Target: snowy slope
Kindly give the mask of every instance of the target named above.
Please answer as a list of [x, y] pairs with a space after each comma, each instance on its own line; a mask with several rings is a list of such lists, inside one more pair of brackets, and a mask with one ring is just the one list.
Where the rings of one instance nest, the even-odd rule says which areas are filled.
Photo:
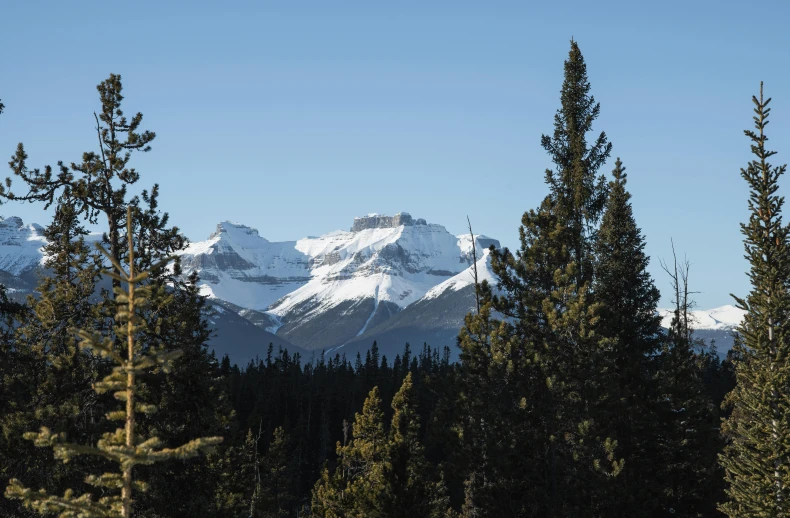
[[24, 224], [20, 217], [0, 218], [0, 269], [14, 276], [18, 276], [25, 272], [39, 267], [42, 262], [43, 256], [41, 249], [46, 243], [43, 233], [43, 228], [37, 224]]
[[[206, 241], [192, 243], [181, 255], [184, 273], [199, 272], [202, 293], [264, 331], [276, 334], [284, 342], [310, 349], [362, 350], [378, 339], [380, 348], [387, 344], [399, 351], [405, 341], [452, 346], [465, 314], [474, 306], [472, 240], [468, 234], [454, 236], [442, 226], [402, 213], [391, 216], [372, 214], [355, 219], [351, 228], [295, 241], [270, 242], [254, 229], [238, 223], [222, 222]], [[41, 225], [23, 223], [19, 217], [0, 218], [0, 279], [13, 295], [30, 293], [36, 283], [45, 242]], [[743, 318], [743, 312], [732, 306], [692, 312], [697, 337], [716, 340], [721, 352], [732, 344], [732, 332]], [[479, 234], [475, 238], [479, 279], [497, 283], [490, 266], [489, 246], [499, 247], [498, 241]], [[225, 337], [253, 336], [228, 317], [216, 321], [217, 326], [226, 327]], [[661, 309], [662, 326], [669, 327], [671, 310]], [[253, 342], [268, 341], [258, 336]]]
[[[184, 273], [199, 272], [202, 293], [216, 300], [225, 301], [244, 309], [257, 324], [274, 331], [299, 345], [313, 347], [338, 345], [356, 336], [417, 301], [433, 288], [467, 269], [472, 261], [472, 241], [469, 235], [453, 236], [443, 226], [412, 218], [407, 212], [391, 216], [372, 214], [354, 219], [350, 230], [337, 230], [321, 236], [286, 242], [271, 242], [260, 236], [257, 230], [237, 223], [222, 222], [207, 241], [193, 243], [181, 254]], [[491, 245], [500, 246], [496, 240], [476, 235], [477, 257], [483, 257], [485, 248]]]
[[184, 273], [198, 272], [201, 278], [201, 293], [210, 297], [224, 300], [245, 308], [260, 310], [268, 308], [273, 302], [296, 289], [308, 281], [310, 276], [309, 257], [295, 248], [295, 242], [271, 242], [261, 237], [257, 230], [237, 223], [221, 222], [206, 241], [192, 243], [180, 254]]
[[[277, 301], [270, 309], [271, 313], [278, 316], [284, 324], [280, 332], [292, 341], [305, 347], [332, 347], [343, 344], [417, 301], [436, 286], [466, 270], [471, 260], [471, 239], [467, 236], [455, 236], [440, 225], [414, 219], [404, 212], [392, 217], [372, 215], [356, 219], [351, 231], [336, 231], [317, 238], [307, 238], [296, 242], [296, 248], [312, 259], [311, 281]], [[497, 241], [480, 235], [481, 243], [498, 245]], [[483, 249], [478, 242], [478, 253], [483, 256]]]
[[[696, 330], [733, 330], [742, 322], [745, 312], [732, 305], [727, 305], [709, 310], [697, 310], [691, 312], [691, 327]], [[661, 325], [665, 328], [669, 328], [673, 315], [673, 311], [669, 309], [659, 309], [659, 313], [662, 317]]]
[[[458, 291], [468, 286], [472, 286], [474, 282], [474, 270], [473, 266], [469, 266], [468, 268], [456, 275], [434, 287], [426, 293], [423, 299], [427, 300], [439, 297], [447, 291]], [[490, 250], [486, 249], [481, 251], [477, 250], [477, 272], [478, 282], [488, 281], [492, 285], [496, 285], [496, 278], [491, 266]]]
[[[435, 224], [403, 225], [393, 228], [375, 228], [352, 232], [337, 231], [318, 238], [309, 238], [298, 241], [295, 247], [312, 258], [314, 265], [311, 281], [278, 302], [271, 308], [274, 314], [284, 316], [300, 305], [312, 300], [320, 301], [315, 310], [327, 309], [348, 300], [371, 298], [392, 303], [401, 308], [417, 301], [433, 288], [467, 269], [471, 260], [471, 239], [467, 236], [453, 236], [443, 226]], [[478, 236], [481, 242], [498, 242], [484, 236]], [[484, 251], [478, 242], [477, 253], [482, 256]]]
[[[691, 325], [695, 332], [695, 337], [703, 339], [708, 345], [715, 343], [718, 354], [723, 355], [734, 345], [734, 332], [743, 319], [745, 312], [731, 305], [726, 305], [721, 307], [705, 310], [691, 311]], [[667, 329], [670, 325], [672, 318], [672, 310], [660, 308], [659, 313], [662, 317], [661, 326]]]

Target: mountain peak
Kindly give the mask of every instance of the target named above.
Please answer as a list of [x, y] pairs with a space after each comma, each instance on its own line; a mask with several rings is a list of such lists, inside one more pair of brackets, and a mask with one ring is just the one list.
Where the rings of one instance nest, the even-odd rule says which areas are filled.
[[392, 216], [388, 216], [375, 213], [371, 213], [362, 217], [355, 217], [350, 232], [356, 232], [368, 229], [383, 228], [393, 228], [401, 226], [427, 225], [426, 220], [421, 218], [415, 219], [407, 212], [400, 212]]
[[266, 241], [264, 238], [260, 237], [258, 230], [243, 224], [229, 221], [224, 221], [217, 224], [216, 230], [209, 237], [210, 240], [218, 237], [222, 237], [223, 233], [227, 237], [232, 239], [241, 237], [243, 238], [262, 239]]

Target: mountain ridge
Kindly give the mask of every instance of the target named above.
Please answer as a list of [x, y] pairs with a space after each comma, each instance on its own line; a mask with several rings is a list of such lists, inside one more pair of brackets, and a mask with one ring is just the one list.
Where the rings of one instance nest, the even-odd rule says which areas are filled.
[[[297, 350], [304, 358], [312, 351], [329, 350], [351, 354], [366, 349], [376, 340], [382, 352], [400, 350], [407, 341], [416, 347], [426, 342], [435, 347], [453, 346], [465, 315], [474, 308], [472, 250], [475, 246], [479, 279], [495, 283], [488, 246], [500, 247], [499, 241], [484, 235], [453, 235], [443, 226], [401, 212], [391, 216], [374, 213], [355, 218], [349, 230], [336, 230], [319, 236], [279, 242], [266, 240], [256, 229], [233, 221], [221, 221], [206, 240], [191, 242], [180, 254], [184, 275], [197, 271], [201, 278], [200, 289], [215, 309], [214, 325], [227, 327], [216, 334], [221, 337], [217, 352], [228, 352], [245, 361], [254, 357], [256, 350], [239, 346], [238, 342], [247, 339], [265, 348], [270, 342]], [[0, 279], [18, 298], [32, 292], [43, 263], [43, 227], [14, 217], [0, 218]], [[732, 342], [732, 332], [743, 318], [743, 311], [728, 304], [714, 309], [692, 311], [692, 324], [702, 338], [713, 338], [728, 349]], [[671, 309], [658, 309], [664, 328], [671, 322]], [[228, 314], [215, 317], [224, 310], [235, 314], [238, 319]]]

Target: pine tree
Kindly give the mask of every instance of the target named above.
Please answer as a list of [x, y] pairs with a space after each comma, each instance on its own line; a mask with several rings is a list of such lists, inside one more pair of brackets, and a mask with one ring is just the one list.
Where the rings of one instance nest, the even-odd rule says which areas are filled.
[[291, 510], [295, 507], [294, 486], [294, 473], [289, 450], [289, 439], [282, 427], [277, 427], [274, 432], [268, 451], [263, 457], [261, 464], [261, 486], [256, 508], [256, 516], [263, 518], [284, 518], [292, 515]]
[[[131, 162], [135, 152], [148, 152], [155, 137], [154, 132], [141, 130], [143, 116], [139, 113], [127, 120], [122, 110], [123, 92], [120, 75], [111, 74], [109, 78], [98, 85], [102, 111], [95, 117], [99, 149], [83, 153], [81, 162], [68, 164], [59, 161], [56, 173], [51, 166], [29, 171], [24, 146], [20, 143], [10, 163], [14, 176], [23, 182], [27, 194], [17, 195], [12, 188], [12, 179], [0, 188], [0, 199], [54, 205], [58, 211], [70, 208], [76, 218], [95, 225], [104, 220], [107, 230], [102, 240], [111, 258], [122, 265], [129, 256], [127, 229], [131, 233], [139, 253], [135, 254], [135, 269], [142, 271], [185, 247], [186, 240], [177, 227], [170, 227], [168, 214], [160, 211], [158, 204], [159, 190], [158, 185], [142, 190], [139, 196], [128, 197], [127, 190], [139, 181], [140, 175]], [[182, 278], [178, 257], [171, 268], [152, 270], [149, 279], [149, 306], [141, 314], [151, 326], [140, 330], [140, 343], [152, 352], [180, 349], [184, 354], [173, 363], [173, 374], [167, 378], [159, 369], [145, 374], [145, 397], [162, 409], [160, 414], [142, 415], [139, 424], [145, 432], [158, 436], [167, 442], [180, 443], [197, 434], [233, 433], [234, 419], [229, 403], [225, 398], [216, 360], [207, 351], [206, 343], [211, 333], [206, 321], [205, 303], [197, 288], [197, 277]], [[163, 464], [140, 468], [149, 479], [159, 481], [135, 503], [159, 514], [194, 514], [211, 505], [216, 481], [205, 457], [198, 457], [175, 469]], [[104, 303], [95, 306], [112, 331], [114, 299], [121, 282], [112, 278], [113, 291], [101, 293]], [[133, 206], [131, 222], [127, 221], [126, 208]], [[178, 413], [179, 419], [175, 421], [162, 417]], [[179, 498], [188, 491], [193, 495], [190, 499]], [[86, 380], [85, 390], [90, 391], [90, 381]]]
[[383, 491], [386, 507], [391, 510], [388, 516], [408, 518], [413, 516], [442, 517], [449, 507], [449, 501], [442, 481], [434, 481], [428, 464], [425, 458], [424, 449], [419, 439], [420, 427], [415, 400], [416, 396], [410, 372], [392, 401], [393, 414], [388, 447], [388, 461], [385, 468], [384, 481], [385, 487]]
[[753, 96], [755, 129], [744, 131], [752, 142], [751, 149], [756, 158], [740, 173], [750, 188], [749, 204], [750, 218], [742, 227], [746, 256], [750, 263], [751, 293], [744, 299], [735, 297], [740, 307], [748, 312], [739, 330], [738, 359], [735, 363], [737, 385], [728, 398], [733, 407], [732, 416], [725, 422], [724, 431], [729, 442], [719, 459], [726, 472], [728, 502], [721, 505], [720, 510], [729, 516], [748, 517], [774, 517], [790, 515], [790, 364], [790, 340], [788, 320], [790, 305], [787, 282], [790, 278], [790, 254], [788, 248], [788, 227], [783, 224], [781, 214], [784, 198], [777, 194], [779, 178], [786, 172], [786, 166], [773, 166], [767, 160], [777, 152], [767, 150], [765, 128], [768, 123], [770, 99], [764, 100], [762, 82], [759, 99]]
[[357, 413], [352, 427], [352, 440], [345, 445], [337, 444], [338, 466], [333, 475], [330, 475], [328, 469], [324, 470], [313, 491], [312, 512], [315, 516], [327, 518], [354, 517], [385, 518], [390, 511], [384, 504], [382, 492], [388, 442], [383, 423], [383, 414], [378, 388], [374, 386], [364, 404], [362, 413]]
[[127, 213], [128, 231], [129, 273], [103, 249], [99, 248], [113, 264], [116, 272], [104, 272], [120, 283], [126, 283], [127, 290], [116, 290], [117, 312], [115, 318], [117, 335], [126, 339], [125, 358], [123, 352], [117, 350], [113, 340], [94, 331], [72, 330], [81, 339], [80, 347], [88, 348], [112, 360], [116, 365], [111, 374], [95, 385], [97, 393], [112, 392], [115, 398], [125, 403], [125, 409], [108, 412], [106, 417], [110, 420], [124, 421], [124, 427], [103, 435], [96, 448], [67, 442], [63, 434], [54, 433], [44, 426], [39, 433], [31, 432], [24, 435], [38, 446], [52, 447], [56, 457], [66, 462], [80, 455], [94, 455], [118, 463], [120, 473], [107, 473], [88, 476], [85, 482], [104, 491], [120, 491], [120, 495], [103, 496], [97, 501], [88, 492], [76, 497], [70, 489], [61, 497], [25, 488], [19, 480], [12, 479], [6, 490], [6, 497], [23, 500], [26, 505], [43, 515], [55, 512], [88, 518], [116, 516], [127, 518], [132, 513], [133, 490], [147, 491], [147, 484], [134, 480], [133, 471], [135, 466], [175, 459], [186, 459], [208, 450], [222, 441], [222, 437], [204, 437], [174, 448], [161, 448], [161, 441], [156, 437], [146, 438], [137, 434], [136, 419], [138, 412], [144, 414], [156, 412], [156, 406], [138, 401], [139, 381], [135, 378], [156, 366], [169, 373], [172, 362], [179, 356], [180, 350], [155, 353], [143, 353], [137, 339], [138, 330], [147, 325], [139, 316], [139, 309], [147, 304], [148, 290], [144, 283], [150, 272], [136, 273], [135, 268], [131, 227], [131, 206]]
[[[91, 253], [83, 238], [87, 233], [67, 205], [57, 208], [53, 222], [42, 232], [47, 239], [44, 265], [51, 275], [43, 276], [36, 290], [39, 296], [28, 298], [29, 316], [18, 322], [14, 339], [14, 354], [7, 359], [11, 375], [7, 379], [14, 387], [12, 399], [8, 401], [0, 418], [4, 439], [0, 440], [0, 469], [6, 485], [9, 476], [23, 476], [30, 482], [55, 492], [83, 482], [73, 478], [72, 472], [48, 454], [21, 440], [23, 432], [46, 425], [57, 433], [65, 433], [73, 440], [87, 443], [103, 431], [103, 423], [97, 422], [108, 401], [91, 390], [91, 384], [99, 379], [99, 371], [104, 368], [99, 357], [80, 350], [70, 329], [97, 325], [100, 321], [98, 307], [90, 302], [98, 281], [101, 267], [97, 253]], [[90, 462], [78, 462], [80, 469], [90, 468]]]
[[645, 241], [635, 221], [626, 182], [625, 168], [618, 157], [615, 166], [603, 217], [595, 245], [597, 261], [594, 287], [595, 297], [600, 306], [597, 333], [603, 337], [604, 357], [600, 373], [608, 383], [603, 385], [597, 412], [606, 429], [603, 434], [617, 438], [617, 451], [624, 462], [622, 471], [610, 493], [600, 503], [604, 516], [662, 513], [657, 496], [658, 486], [655, 474], [660, 458], [654, 454], [660, 435], [657, 431], [659, 419], [656, 406], [661, 397], [655, 377], [653, 361], [660, 348], [661, 327], [657, 309], [660, 294], [647, 270], [649, 259], [644, 252]]
[[[569, 56], [565, 63], [565, 77], [553, 137], [543, 136], [542, 144], [552, 158], [557, 170], [547, 170], [545, 176], [550, 191], [538, 209], [525, 212], [520, 230], [521, 247], [514, 256], [508, 249], [492, 251], [492, 268], [497, 276], [501, 294], [493, 297], [493, 309], [507, 318], [505, 323], [493, 323], [501, 342], [508, 345], [504, 353], [491, 358], [492, 365], [501, 364], [500, 370], [517, 374], [525, 421], [534, 421], [530, 452], [507, 452], [525, 463], [534, 463], [536, 474], [532, 483], [522, 477], [519, 484], [532, 486], [534, 510], [529, 515], [552, 516], [597, 512], [595, 508], [622, 467], [615, 437], [604, 436], [607, 427], [597, 409], [609, 381], [601, 371], [607, 362], [606, 344], [596, 332], [599, 308], [593, 291], [595, 234], [607, 197], [607, 184], [597, 171], [609, 156], [611, 148], [603, 132], [589, 147], [585, 138], [601, 109], [591, 95], [585, 63], [577, 44], [572, 41]], [[508, 500], [504, 494], [492, 500], [492, 505]], [[486, 480], [495, 492], [500, 480]]]

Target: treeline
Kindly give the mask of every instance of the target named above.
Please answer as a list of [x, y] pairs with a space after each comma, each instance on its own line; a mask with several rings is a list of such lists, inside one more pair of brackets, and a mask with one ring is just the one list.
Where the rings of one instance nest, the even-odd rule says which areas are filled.
[[[585, 63], [577, 43], [571, 42], [553, 133], [540, 141], [555, 166], [544, 173], [548, 192], [540, 205], [523, 213], [518, 250], [490, 250], [497, 284], [475, 283], [476, 304], [459, 333], [460, 363], [450, 363], [450, 348], [406, 347], [396, 358], [381, 357], [375, 342], [365, 356], [319, 355], [308, 361], [270, 346], [257, 360], [241, 367], [208, 351], [208, 310], [194, 275], [184, 278], [175, 254], [186, 242], [158, 206], [158, 185], [133, 196], [127, 191], [141, 179], [130, 163], [136, 152], [148, 152], [156, 134], [141, 129], [142, 115], [124, 116], [121, 77], [113, 75], [98, 86], [102, 108], [95, 120], [99, 149], [82, 154], [81, 161], [31, 170], [21, 143], [10, 163], [14, 175], [0, 190], [0, 199], [53, 206], [55, 217], [45, 231], [48, 275], [24, 304], [13, 302], [2, 292], [0, 339], [0, 482], [7, 498], [0, 500], [0, 515], [24, 517], [47, 513], [67, 517], [113, 516], [168, 517], [365, 517], [764, 516], [790, 516], [790, 365], [788, 228], [782, 222], [777, 183], [785, 168], [770, 166], [765, 134], [769, 100], [754, 97], [756, 131], [747, 131], [756, 159], [741, 171], [749, 186], [750, 220], [742, 226], [754, 290], [738, 303], [748, 312], [733, 349], [722, 362], [713, 347], [693, 338], [688, 264], [665, 263], [675, 311], [669, 330], [662, 330], [657, 312], [659, 292], [647, 269], [644, 238], [634, 218], [624, 165], [618, 157], [610, 179], [599, 172], [613, 150], [604, 132], [592, 134], [601, 107], [592, 96]], [[85, 244], [86, 223], [107, 227], [100, 251]]]

